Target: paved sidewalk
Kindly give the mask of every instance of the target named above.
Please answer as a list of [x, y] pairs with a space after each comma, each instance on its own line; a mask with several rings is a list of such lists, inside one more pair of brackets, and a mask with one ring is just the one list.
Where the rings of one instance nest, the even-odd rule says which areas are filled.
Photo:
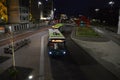
[[71, 38], [72, 36], [72, 39], [80, 46], [84, 48], [82, 49], [84, 49], [93, 57], [101, 64], [107, 69], [115, 75], [120, 79], [120, 45], [119, 45], [113, 41], [111, 40], [104, 41], [100, 41], [96, 40], [97, 41], [93, 40], [95, 41], [84, 40], [79, 38], [76, 38], [75, 36], [73, 31]]
[[98, 32], [103, 35], [107, 38], [108, 38], [113, 41], [119, 45], [120, 45], [120, 34], [117, 34], [117, 31], [116, 33], [105, 29], [105, 28], [93, 26], [91, 27]]
[[[11, 36], [6, 33], [2, 34], [0, 36], [0, 41], [1, 41], [11, 38], [9, 37]], [[21, 32], [16, 32], [14, 33], [14, 37], [18, 35], [24, 34], [29, 32], [31, 31], [19, 31]]]
[[[41, 28], [49, 27], [49, 25], [47, 26], [36, 28], [32, 28], [28, 30], [23, 30], [14, 32], [14, 37], [18, 35], [24, 34], [27, 33], [32, 32], [36, 30], [43, 29]], [[0, 41], [2, 41], [11, 37], [6, 33], [2, 33], [4, 34], [0, 34]]]

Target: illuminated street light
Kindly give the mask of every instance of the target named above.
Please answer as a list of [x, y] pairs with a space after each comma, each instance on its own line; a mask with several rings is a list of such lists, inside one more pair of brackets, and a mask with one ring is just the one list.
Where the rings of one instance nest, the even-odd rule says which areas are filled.
[[33, 79], [33, 75], [31, 75], [29, 76], [28, 77], [29, 80]]
[[112, 6], [116, 3], [112, 1], [111, 0], [108, 4]]
[[42, 2], [39, 1], [38, 4], [38, 9], [41, 4], [42, 6]]
[[101, 9], [96, 8], [95, 11], [97, 12]]
[[54, 8], [54, 11], [56, 11], [56, 8]]
[[40, 1], [38, 1], [38, 9], [40, 5], [41, 6], [40, 11], [40, 19], [44, 18], [43, 17], [42, 6], [42, 2]]
[[42, 4], [39, 0], [38, 4], [41, 5]]
[[52, 0], [52, 4], [51, 15], [52, 20], [54, 17], [54, 3], [53, 5], [54, 1]]

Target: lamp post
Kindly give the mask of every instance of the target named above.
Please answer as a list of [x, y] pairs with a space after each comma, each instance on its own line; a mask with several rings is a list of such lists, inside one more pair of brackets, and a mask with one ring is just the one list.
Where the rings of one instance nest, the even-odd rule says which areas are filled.
[[55, 8], [54, 7], [54, 12], [53, 17], [54, 15], [53, 19], [54, 17], [55, 19], [55, 13], [57, 9]]
[[56, 9], [54, 7], [54, 1], [52, 0], [46, 0], [46, 2], [50, 3], [49, 6], [50, 4], [50, 8], [49, 19], [53, 19], [54, 17], [54, 12]]
[[11, 47], [12, 51], [12, 64], [14, 69], [16, 69], [15, 66], [15, 56], [14, 52], [15, 54], [14, 49], [14, 38], [12, 28], [13, 27], [9, 26], [10, 34], [11, 39], [9, 40], [11, 40], [11, 44], [12, 48]]
[[96, 8], [95, 11], [97, 12], [101, 9]]
[[42, 19], [43, 15], [42, 8], [41, 4], [42, 6], [42, 2], [40, 1], [38, 1], [38, 9], [40, 5], [41, 6], [40, 9], [40, 19]]
[[51, 19], [55, 18], [54, 17], [54, 6], [53, 2], [55, 1], [51, 0]]
[[41, 4], [42, 6], [42, 4], [39, 0], [38, 3], [38, 9]]
[[99, 14], [98, 16], [98, 12], [101, 10], [97, 8], [95, 9], [94, 10], [96, 14], [96, 18], [98, 18]]
[[115, 3], [114, 1], [110, 1], [110, 2], [107, 3], [112, 7]]

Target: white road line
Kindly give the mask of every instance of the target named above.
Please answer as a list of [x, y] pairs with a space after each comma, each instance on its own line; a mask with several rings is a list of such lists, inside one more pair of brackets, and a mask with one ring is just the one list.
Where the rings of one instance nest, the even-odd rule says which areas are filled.
[[45, 36], [42, 36], [41, 39], [41, 46], [40, 59], [40, 76], [39, 80], [44, 80], [44, 40]]

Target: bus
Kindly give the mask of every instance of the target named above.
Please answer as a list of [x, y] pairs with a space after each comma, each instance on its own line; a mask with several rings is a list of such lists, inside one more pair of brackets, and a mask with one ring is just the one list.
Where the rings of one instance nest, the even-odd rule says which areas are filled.
[[67, 53], [65, 43], [65, 38], [61, 32], [57, 29], [49, 29], [48, 43], [48, 54], [53, 56], [66, 55], [66, 51]]

